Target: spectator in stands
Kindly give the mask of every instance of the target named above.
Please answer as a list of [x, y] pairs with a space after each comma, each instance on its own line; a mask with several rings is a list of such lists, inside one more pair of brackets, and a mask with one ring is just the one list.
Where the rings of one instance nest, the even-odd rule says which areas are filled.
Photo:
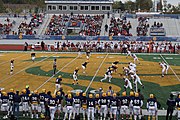
[[172, 116], [176, 103], [175, 104], [175, 99], [173, 97], [175, 96], [172, 94], [170, 94], [170, 98], [168, 99], [166, 103], [168, 107], [167, 110], [166, 116], [166, 120], [172, 120]]

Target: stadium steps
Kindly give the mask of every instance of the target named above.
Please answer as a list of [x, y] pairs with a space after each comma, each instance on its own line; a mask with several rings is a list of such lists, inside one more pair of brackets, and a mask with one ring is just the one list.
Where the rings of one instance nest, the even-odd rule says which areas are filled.
[[[104, 16], [103, 23], [102, 23], [100, 36], [108, 36], [108, 32], [105, 32], [105, 26], [107, 23], [108, 27], [110, 24], [110, 20], [111, 16], [110, 16], [109, 20], [106, 13]], [[109, 29], [108, 30], [109, 32]]]
[[46, 14], [44, 20], [43, 24], [42, 24], [37, 32], [37, 35], [44, 35], [47, 27], [48, 26], [52, 16], [51, 14]]

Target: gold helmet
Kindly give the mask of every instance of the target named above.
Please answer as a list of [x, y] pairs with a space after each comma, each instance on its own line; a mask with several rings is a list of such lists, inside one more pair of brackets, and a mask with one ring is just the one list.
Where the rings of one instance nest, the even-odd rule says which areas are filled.
[[139, 97], [139, 93], [136, 92], [135, 95], [135, 97]]
[[76, 92], [76, 96], [80, 96], [80, 92]]
[[75, 70], [79, 70], [79, 67], [76, 67]]
[[118, 95], [115, 93], [113, 93], [113, 97], [116, 97]]
[[52, 98], [56, 98], [56, 95], [54, 94], [52, 94]]
[[4, 96], [7, 96], [7, 93], [6, 92], [2, 92], [3, 97]]
[[68, 94], [68, 98], [71, 99], [72, 98], [72, 94]]
[[60, 76], [59, 74], [58, 78], [62, 78], [61, 74]]
[[42, 89], [42, 93], [46, 93], [46, 89]]
[[107, 96], [111, 96], [111, 92], [107, 92]]
[[23, 93], [25, 94], [26, 93], [26, 89], [23, 89], [22, 92]]
[[95, 97], [98, 98], [99, 98], [99, 94], [96, 94]]
[[87, 63], [89, 63], [89, 60], [86, 60]]
[[154, 98], [154, 95], [152, 94], [149, 95], [150, 98]]
[[124, 91], [122, 94], [122, 96], [126, 96], [126, 92]]
[[84, 93], [81, 95], [85, 97], [86, 95], [86, 93]]
[[38, 91], [36, 90], [33, 91], [35, 92], [33, 93], [38, 94]]
[[14, 92], [14, 88], [13, 90], [11, 87], [10, 92]]
[[71, 93], [70, 89], [68, 92], [67, 90], [67, 94], [71, 94]]
[[58, 90], [57, 95], [61, 95], [61, 92], [59, 91]]
[[106, 93], [105, 92], [101, 94], [103, 95], [101, 96], [106, 97]]
[[110, 68], [111, 72], [113, 69], [114, 68]]
[[132, 90], [130, 93], [130, 96], [134, 96], [134, 92]]
[[89, 94], [89, 98], [93, 98], [93, 94]]
[[180, 94], [179, 93], [178, 98], [180, 98]]

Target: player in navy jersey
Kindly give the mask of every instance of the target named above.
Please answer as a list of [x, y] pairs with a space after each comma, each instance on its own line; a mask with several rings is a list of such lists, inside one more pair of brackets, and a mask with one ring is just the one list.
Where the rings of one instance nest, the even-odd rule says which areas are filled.
[[2, 102], [1, 107], [1, 111], [2, 111], [4, 116], [3, 119], [7, 119], [8, 118], [7, 114], [8, 110], [8, 102], [9, 98], [6, 92], [2, 92], [1, 100]]
[[51, 91], [48, 91], [46, 95], [45, 96], [44, 100], [45, 102], [44, 101], [45, 107], [45, 119], [49, 119], [50, 115], [49, 106], [48, 105], [49, 101], [52, 96], [51, 95]]
[[133, 100], [131, 100], [131, 104], [133, 105], [133, 108], [134, 120], [137, 120], [137, 116], [140, 120], [141, 118], [141, 108], [143, 104], [143, 102], [139, 97], [139, 93], [135, 93], [135, 96]]
[[88, 116], [88, 120], [94, 120], [94, 116], [95, 106], [95, 99], [94, 99], [92, 94], [90, 93], [88, 98], [87, 101], [87, 105], [88, 113], [87, 111], [88, 115], [86, 116]]
[[89, 62], [89, 60], [87, 60], [82, 64], [83, 72], [84, 73], [86, 73], [86, 69], [87, 65]]
[[[59, 91], [61, 86], [62, 76], [60, 75], [56, 78], [55, 85], [55, 90], [58, 91]], [[55, 91], [55, 93], [56, 93], [56, 92]]]
[[[71, 120], [73, 109], [73, 101], [72, 94], [68, 94], [66, 100], [65, 98], [66, 102], [66, 109], [64, 117], [64, 120], [66, 120], [67, 116], [68, 118], [68, 120]], [[68, 115], [69, 112], [69, 117]]]
[[121, 106], [120, 111], [121, 115], [121, 119], [124, 119], [124, 116], [127, 117], [125, 119], [128, 119], [129, 118], [128, 114], [130, 114], [128, 112], [130, 100], [128, 96], [127, 97], [126, 92], [123, 92], [122, 95], [122, 97], [120, 97], [120, 104]]
[[46, 89], [42, 89], [42, 91], [43, 92], [39, 93], [39, 103], [40, 101], [39, 106], [41, 114], [41, 116], [40, 114], [41, 118], [44, 118], [45, 110], [45, 99], [46, 93]]
[[13, 111], [14, 101], [14, 96], [15, 94], [13, 89], [10, 89], [10, 92], [8, 94], [9, 99], [8, 104], [9, 108], [8, 112], [8, 116], [13, 115]]
[[102, 120], [103, 117], [103, 120], [106, 120], [107, 112], [107, 106], [108, 102], [106, 97], [106, 93], [104, 93], [106, 92], [102, 93], [102, 97], [100, 99], [100, 105], [101, 109], [100, 110], [100, 114], [101, 120]]
[[[129, 104], [130, 117], [129, 119], [132, 120], [133, 110], [133, 105], [131, 104]], [[134, 92], [132, 91], [131, 90], [130, 95], [129, 97], [130, 101], [134, 99]]]
[[107, 113], [108, 111], [108, 117], [110, 117], [110, 103], [112, 96], [111, 97], [111, 92], [108, 92], [106, 93], [107, 95], [106, 99], [107, 97], [107, 111], [108, 109]]
[[156, 99], [155, 99], [153, 94], [150, 94], [149, 99], [147, 101], [147, 110], [149, 113], [148, 120], [150, 120], [151, 119], [151, 115], [152, 116], [152, 120], [155, 120], [155, 117], [157, 109], [157, 103]]
[[95, 115], [97, 119], [99, 119], [100, 109], [100, 95], [101, 94], [97, 93], [95, 95]]
[[176, 102], [177, 114], [177, 118], [180, 119], [180, 94], [179, 94], [175, 101]]
[[83, 120], [85, 120], [86, 113], [87, 109], [87, 100], [86, 93], [82, 93], [81, 100], [81, 104], [83, 115]]
[[79, 112], [80, 114], [81, 102], [80, 92], [76, 92], [76, 96], [73, 97], [73, 109], [74, 107], [73, 115], [73, 119], [80, 119]]
[[33, 119], [35, 115], [35, 118], [38, 118], [38, 111], [39, 101], [39, 97], [38, 92], [36, 89], [32, 95], [30, 95], [31, 111], [32, 110], [31, 118]]
[[56, 97], [57, 101], [58, 99], [57, 110], [58, 118], [56, 119], [60, 119], [60, 115], [62, 111], [63, 113], [63, 106], [62, 105], [63, 101], [63, 97], [60, 91], [58, 91]]
[[74, 82], [73, 80], [73, 85], [78, 84], [78, 77], [77, 79], [79, 69], [80, 68], [76, 67], [73, 73], [73, 78]]
[[119, 103], [119, 101], [117, 97], [116, 99], [117, 94], [115, 93], [113, 93], [113, 96], [110, 101], [110, 109], [111, 107], [110, 112], [110, 117], [112, 120], [116, 120], [117, 111]]
[[101, 82], [107, 79], [108, 78], [109, 78], [109, 82], [111, 82], [112, 76], [113, 68], [109, 68], [111, 69], [108, 69], [104, 75], [104, 78], [100, 80]]
[[57, 106], [58, 102], [58, 99], [57, 101], [56, 95], [52, 94], [52, 97], [49, 98], [48, 107], [49, 105], [50, 116], [51, 120], [54, 120], [54, 118]]
[[29, 106], [30, 102], [29, 100], [29, 96], [26, 92], [26, 89], [23, 89], [22, 92], [21, 96], [22, 108], [23, 112], [23, 116], [29, 116], [29, 112], [28, 114], [29, 110]]

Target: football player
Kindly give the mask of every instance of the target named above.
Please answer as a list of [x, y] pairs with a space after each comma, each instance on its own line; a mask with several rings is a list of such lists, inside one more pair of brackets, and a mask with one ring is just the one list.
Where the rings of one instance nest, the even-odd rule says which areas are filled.
[[3, 119], [8, 119], [7, 113], [8, 111], [8, 102], [9, 98], [6, 92], [2, 92], [1, 100], [2, 102], [1, 107], [1, 111], [3, 111], [3, 115], [4, 115]]
[[77, 79], [79, 69], [80, 68], [76, 67], [73, 74], [73, 78], [74, 82], [73, 80], [73, 85], [78, 84], [78, 77]]
[[30, 103], [29, 99], [30, 101], [29, 96], [26, 92], [26, 89], [23, 89], [22, 92], [21, 97], [22, 109], [23, 113], [23, 117], [28, 116], [29, 116], [29, 112], [28, 114], [29, 110], [29, 103]]
[[56, 99], [58, 100], [57, 104], [58, 102], [57, 107], [57, 112], [58, 116], [57, 119], [60, 119], [60, 115], [62, 111], [63, 113], [63, 105], [62, 107], [63, 103], [63, 97], [61, 92], [59, 90], [56, 95]]
[[[68, 120], [71, 120], [73, 109], [73, 101], [72, 94], [68, 94], [66, 100], [65, 98], [66, 102], [66, 109], [65, 113], [64, 118], [63, 120], [66, 120], [67, 116], [68, 118]], [[69, 112], [69, 116], [66, 115], [68, 115], [68, 114]]]
[[157, 108], [157, 102], [155, 98], [154, 100], [154, 95], [152, 94], [150, 94], [149, 99], [147, 101], [147, 110], [149, 114], [148, 119], [149, 120], [151, 120], [151, 116], [152, 116], [152, 120], [156, 120], [155, 119]]
[[128, 67], [129, 69], [129, 73], [136, 73], [136, 64], [135, 64], [131, 62], [130, 62]]
[[51, 120], [54, 120], [54, 116], [55, 116], [56, 109], [58, 102], [58, 101], [55, 94], [52, 94], [52, 96], [49, 100], [48, 104], [49, 106], [50, 116]]
[[100, 80], [101, 82], [107, 79], [108, 78], [109, 78], [109, 82], [111, 82], [113, 70], [113, 68], [109, 68], [111, 69], [107, 69], [109, 70], [105, 72], [107, 73], [104, 74], [104, 78]]
[[87, 50], [86, 53], [86, 57], [88, 61], [90, 57], [90, 50]]
[[125, 76], [128, 76], [129, 74], [130, 69], [127, 67], [123, 67], [123, 72]]
[[116, 93], [113, 93], [113, 96], [110, 101], [110, 109], [111, 107], [110, 112], [110, 117], [112, 120], [116, 120], [117, 109], [119, 104], [118, 105], [119, 102], [117, 98], [115, 97], [117, 96]]
[[165, 67], [165, 74], [167, 74], [169, 67], [169, 65], [164, 62], [163, 63]]
[[161, 66], [162, 70], [162, 75], [160, 76], [164, 77], [165, 72], [166, 68], [163, 62], [160, 62], [159, 65]]
[[83, 120], [85, 120], [86, 116], [87, 106], [87, 99], [85, 91], [84, 93], [82, 93], [81, 103], [82, 105], [81, 104], [82, 108], [83, 116]]
[[176, 104], [177, 114], [177, 118], [180, 119], [180, 94], [179, 94], [176, 100]]
[[139, 76], [135, 73], [135, 74], [131, 76], [134, 81], [134, 86], [137, 93], [138, 86], [137, 88], [137, 83], [139, 83], [142, 87], [143, 89], [144, 87], [144, 86], [141, 81]]
[[106, 93], [107, 97], [106, 96], [107, 102], [107, 107], [108, 117], [110, 117], [110, 112], [111, 108], [110, 110], [110, 104], [112, 97], [112, 95], [110, 91]]
[[56, 87], [55, 92], [55, 93], [60, 90], [61, 85], [62, 77], [60, 74], [56, 79], [55, 84], [55, 89]]
[[73, 97], [73, 109], [74, 107], [73, 114], [73, 118], [74, 120], [76, 116], [76, 119], [80, 119], [79, 112], [80, 114], [81, 103], [80, 92], [76, 92], [76, 96]]
[[8, 102], [9, 109], [8, 112], [8, 116], [13, 115], [13, 110], [14, 102], [14, 98], [15, 92], [14, 94], [14, 89], [10, 89], [10, 92], [8, 94], [9, 101]]
[[141, 108], [143, 104], [143, 102], [139, 97], [139, 93], [135, 93], [135, 96], [133, 100], [131, 100], [131, 104], [133, 105], [133, 108], [134, 120], [137, 120], [137, 116], [140, 120], [141, 118]]
[[10, 75], [12, 75], [14, 70], [14, 60], [13, 58], [10, 62]]
[[136, 64], [137, 61], [139, 65], [140, 63], [137, 56], [134, 54], [132, 54], [132, 56], [134, 60], [134, 64]]
[[97, 93], [95, 95], [95, 110], [96, 118], [98, 118], [99, 120], [100, 108], [100, 95], [101, 94]]
[[[130, 117], [129, 119], [132, 120], [133, 110], [133, 105], [130, 103], [129, 105]], [[130, 93], [129, 99], [130, 97], [130, 101], [134, 99], [134, 92], [132, 90]]]
[[51, 91], [48, 91], [46, 95], [45, 96], [44, 100], [45, 102], [44, 101], [45, 107], [45, 119], [49, 119], [50, 115], [49, 106], [49, 101], [52, 96], [51, 95]]
[[129, 79], [124, 76], [123, 79], [125, 83], [124, 86], [125, 91], [128, 89], [126, 88], [130, 88], [131, 92], [132, 90], [132, 85]]
[[89, 62], [89, 60], [87, 60], [82, 64], [83, 72], [84, 73], [86, 73], [86, 69], [87, 65]]
[[57, 74], [56, 73], [57, 63], [57, 59], [55, 57], [53, 64], [53, 75]]
[[45, 99], [46, 93], [46, 89], [42, 89], [42, 91], [43, 92], [39, 93], [39, 100], [40, 102], [39, 106], [41, 114], [41, 118], [44, 118], [45, 110]]
[[127, 50], [127, 54], [126, 58], [127, 60], [128, 56], [131, 56], [132, 57], [131, 51], [129, 50]]
[[117, 60], [113, 62], [112, 65], [113, 67], [113, 65], [117, 65], [119, 62], [119, 60]]
[[106, 120], [107, 110], [107, 104], [108, 102], [106, 97], [106, 93], [104, 93], [106, 92], [102, 93], [102, 97], [100, 99], [100, 108], [101, 106], [100, 112], [100, 116], [101, 120], [102, 120], [103, 117], [103, 120]]
[[88, 114], [88, 120], [94, 120], [94, 116], [95, 106], [95, 101], [92, 94], [89, 94], [89, 96], [87, 100], [87, 104]]
[[35, 60], [35, 53], [31, 53], [31, 58], [34, 63]]
[[120, 97], [120, 107], [121, 105], [120, 111], [121, 115], [121, 119], [124, 119], [124, 115], [125, 115], [126, 118], [125, 119], [127, 119], [129, 118], [128, 113], [129, 106], [130, 100], [128, 96], [127, 97], [125, 90], [122, 94], [122, 97]]
[[38, 112], [39, 98], [38, 92], [36, 89], [32, 95], [30, 95], [30, 100], [32, 112], [31, 117], [33, 119], [35, 115], [35, 118], [39, 119], [38, 118]]

